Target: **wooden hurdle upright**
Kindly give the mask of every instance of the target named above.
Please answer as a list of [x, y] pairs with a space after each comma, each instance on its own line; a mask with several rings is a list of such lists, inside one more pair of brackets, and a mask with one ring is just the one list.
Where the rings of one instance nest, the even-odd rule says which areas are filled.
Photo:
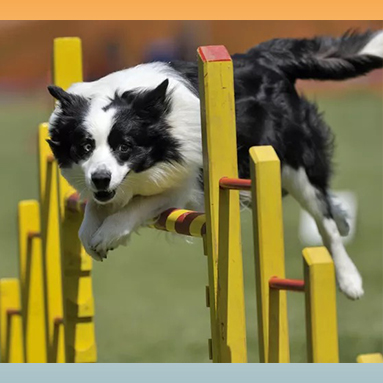
[[[67, 197], [75, 192], [60, 174], [46, 141], [48, 137], [48, 124], [40, 124], [38, 137], [39, 157], [40, 201], [22, 201], [19, 205], [19, 280], [4, 280], [0, 281], [1, 332], [0, 341], [2, 352], [0, 361], [15, 362], [96, 362], [96, 347], [94, 333], [94, 307], [90, 274], [93, 260], [84, 251], [78, 238], [78, 230], [82, 219], [81, 215], [72, 213], [66, 206]], [[54, 40], [53, 59], [53, 83], [66, 89], [74, 82], [82, 81], [82, 64], [81, 41], [77, 38], [62, 38]], [[21, 320], [21, 327], [16, 320], [19, 316]], [[21, 338], [22, 346], [18, 345]], [[14, 352], [20, 348], [20, 352]]]
[[[199, 83], [204, 161], [205, 212], [178, 209], [170, 209], [162, 213], [151, 226], [155, 229], [202, 238], [208, 266], [207, 306], [210, 310], [211, 338], [208, 343], [210, 358], [215, 362], [247, 362], [245, 307], [240, 227], [239, 190], [249, 191], [252, 196], [260, 362], [286, 362], [290, 361], [286, 291], [303, 292], [306, 299], [306, 321], [307, 353], [309, 362], [339, 362], [336, 309], [334, 264], [325, 247], [303, 250], [304, 280], [285, 279], [280, 162], [273, 148], [268, 146], [251, 148], [249, 157], [251, 173], [250, 180], [238, 179], [236, 142], [233, 64], [230, 55], [222, 45], [198, 48]], [[19, 205], [19, 279], [0, 279], [0, 338], [1, 362], [96, 362], [96, 346], [94, 334], [94, 306], [91, 277], [92, 262], [80, 244], [77, 233], [82, 220], [85, 203], [80, 201], [77, 194], [60, 175], [57, 164], [46, 141], [48, 137], [48, 125], [44, 123], [39, 126], [39, 157], [40, 201], [22, 201]], [[77, 38], [62, 38], [54, 40], [53, 68], [53, 83], [66, 89], [74, 82], [82, 81], [81, 41]], [[383, 362], [380, 353], [358, 356], [358, 362]]]

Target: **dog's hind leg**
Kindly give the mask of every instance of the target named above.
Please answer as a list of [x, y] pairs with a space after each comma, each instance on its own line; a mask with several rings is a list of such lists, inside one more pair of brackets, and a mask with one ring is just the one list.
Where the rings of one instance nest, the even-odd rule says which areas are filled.
[[336, 272], [337, 280], [340, 290], [344, 292], [346, 296], [352, 299], [359, 299], [363, 294], [362, 279], [356, 267], [348, 255], [344, 247], [335, 217], [338, 212], [333, 212], [333, 206], [327, 192], [322, 191], [311, 183], [304, 168], [294, 169], [286, 164], [282, 169], [282, 187], [289, 192], [314, 219], [316, 223], [324, 244], [332, 255], [334, 262]]
[[331, 206], [331, 211], [339, 231], [342, 236], [346, 236], [349, 234], [350, 230], [350, 225], [348, 221], [349, 217], [348, 213], [347, 212], [342, 205], [338, 198], [332, 194], [329, 194], [329, 198], [328, 199]]

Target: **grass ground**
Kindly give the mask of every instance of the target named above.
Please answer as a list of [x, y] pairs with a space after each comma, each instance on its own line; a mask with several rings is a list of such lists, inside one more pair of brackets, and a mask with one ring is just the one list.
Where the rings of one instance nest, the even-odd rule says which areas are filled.
[[[96, 335], [100, 362], [208, 362], [206, 340], [209, 336], [209, 313], [205, 306], [205, 285], [207, 281], [206, 259], [202, 254], [202, 244], [197, 240], [191, 245], [180, 239], [147, 229], [133, 238], [130, 246], [113, 252], [106, 262], [94, 264], [94, 292], [96, 303]], [[319, 97], [318, 102], [337, 137], [335, 189], [351, 189], [358, 196], [359, 208], [356, 238], [347, 248], [364, 276], [365, 297], [361, 301], [351, 302], [338, 292], [338, 316], [341, 362], [353, 362], [358, 353], [382, 352], [383, 299], [382, 254], [382, 97], [369, 93], [350, 93], [346, 96]], [[37, 98], [8, 100], [2, 96], [0, 100], [0, 165], [2, 182], [0, 208], [0, 277], [17, 276], [16, 208], [19, 200], [37, 198], [37, 185], [36, 128], [38, 123], [47, 119], [50, 107]], [[258, 361], [253, 255], [250, 213], [245, 212], [242, 217], [249, 361]], [[296, 203], [288, 197], [284, 202], [284, 211], [287, 273], [290, 278], [302, 278], [301, 246], [297, 237], [299, 213]], [[288, 297], [292, 362], [305, 362], [304, 300], [302, 295], [290, 293]]]

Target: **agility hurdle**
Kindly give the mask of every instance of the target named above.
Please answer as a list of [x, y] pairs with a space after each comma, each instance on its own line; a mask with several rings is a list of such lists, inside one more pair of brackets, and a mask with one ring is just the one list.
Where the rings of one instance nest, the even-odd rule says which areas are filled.
[[[1, 362], [96, 362], [96, 350], [93, 319], [94, 307], [91, 285], [91, 276], [92, 260], [83, 250], [77, 234], [82, 217], [65, 208], [67, 196], [75, 192], [59, 174], [57, 165], [46, 142], [48, 135], [47, 124], [40, 124], [38, 137], [39, 157], [40, 201], [22, 201], [18, 207], [19, 223], [19, 281], [1, 281], [0, 297], [1, 325]], [[53, 83], [66, 89], [74, 82], [82, 81], [82, 67], [81, 42], [79, 38], [55, 39], [53, 54]], [[21, 326], [15, 321], [16, 312], [21, 319]], [[23, 351], [15, 354], [14, 350], [19, 349]], [[21, 347], [18, 340], [22, 339]], [[20, 289], [20, 297], [17, 296]]]
[[[336, 312], [335, 279], [333, 262], [325, 248], [304, 249], [303, 253], [304, 265], [304, 280], [285, 279], [280, 166], [279, 158], [271, 147], [255, 147], [250, 150], [251, 180], [238, 179], [237, 168], [233, 66], [230, 56], [223, 46], [198, 48], [204, 168], [205, 212], [174, 209], [167, 210], [150, 226], [155, 229], [202, 238], [207, 259], [209, 275], [206, 304], [210, 310], [211, 338], [208, 342], [210, 358], [215, 362], [247, 362], [246, 332], [239, 208], [239, 190], [250, 191], [252, 199], [260, 358], [260, 362], [290, 362], [286, 291], [295, 291], [305, 293], [308, 355], [309, 362], [339, 362]], [[91, 258], [85, 254], [77, 235], [85, 205], [61, 176], [46, 140], [48, 136], [48, 127], [45, 122], [39, 128], [40, 201], [22, 201], [19, 206], [19, 279], [0, 280], [0, 341], [2, 362], [96, 362], [96, 349], [93, 320], [94, 305], [91, 287]], [[76, 38], [55, 39], [53, 61], [54, 83], [66, 89], [74, 82], [82, 81], [81, 41]], [[359, 356], [358, 362], [379, 361], [379, 354]]]

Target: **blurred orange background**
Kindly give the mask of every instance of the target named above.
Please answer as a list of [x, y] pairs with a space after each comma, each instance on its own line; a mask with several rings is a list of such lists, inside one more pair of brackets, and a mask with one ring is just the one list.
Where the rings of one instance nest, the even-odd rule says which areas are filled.
[[[382, 21], [215, 21], [0, 21], [0, 90], [25, 90], [39, 88], [50, 81], [50, 60], [53, 37], [80, 36], [83, 42], [85, 73], [87, 79], [94, 79], [116, 70], [150, 60], [195, 59], [195, 50], [200, 45], [224, 44], [231, 53], [241, 52], [258, 43], [275, 37], [308, 37], [321, 34], [340, 35], [349, 29], [382, 29]], [[343, 86], [364, 85], [373, 85], [382, 72], [376, 71], [372, 76], [341, 84], [340, 90]]]

